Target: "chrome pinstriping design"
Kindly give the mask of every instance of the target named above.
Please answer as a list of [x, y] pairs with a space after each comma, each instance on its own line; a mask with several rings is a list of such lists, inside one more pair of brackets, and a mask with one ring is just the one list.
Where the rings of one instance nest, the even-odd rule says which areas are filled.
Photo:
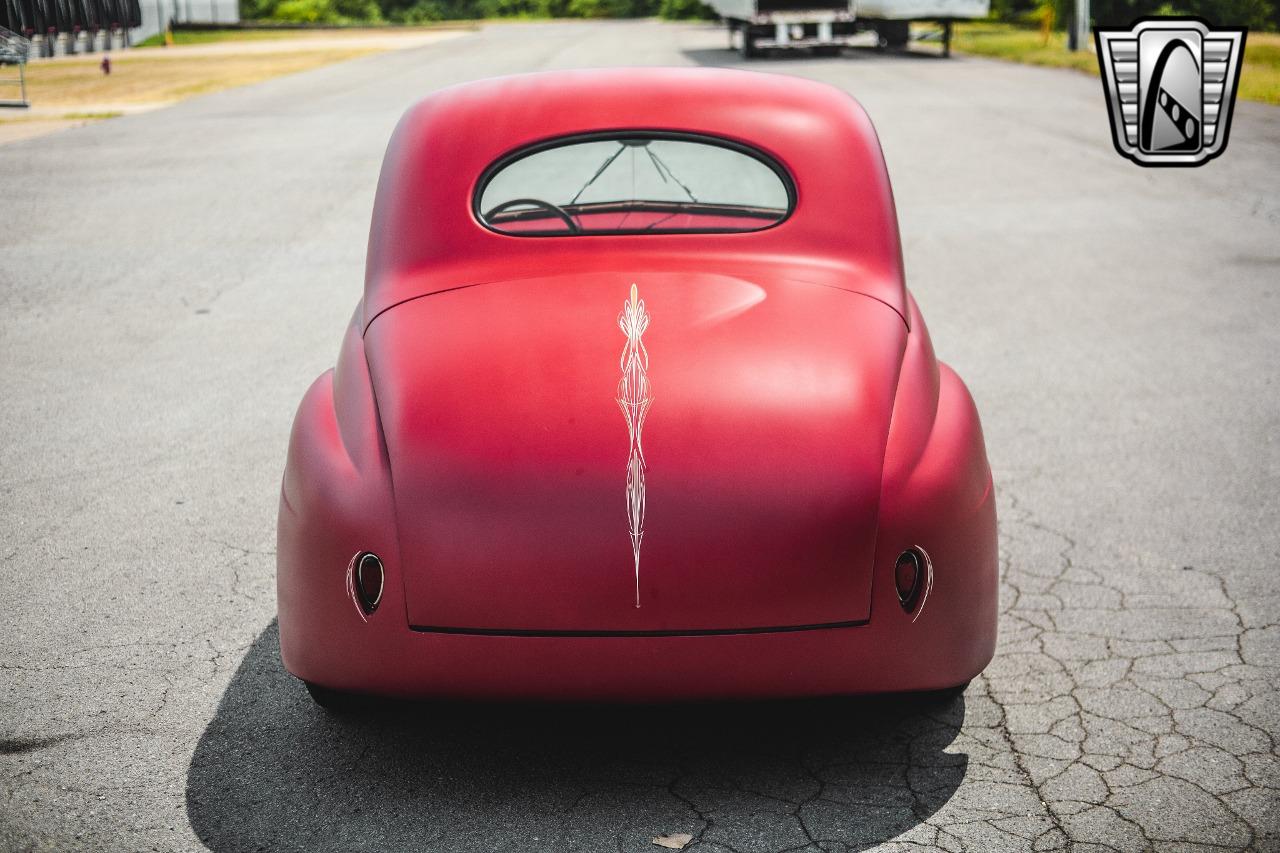
[[621, 377], [618, 384], [616, 400], [625, 418], [629, 437], [629, 450], [626, 474], [626, 498], [628, 525], [633, 552], [635, 579], [635, 607], [640, 608], [640, 553], [644, 531], [646, 466], [641, 439], [644, 422], [653, 398], [648, 375], [648, 356], [641, 337], [651, 321], [644, 302], [639, 298], [637, 286], [632, 283], [629, 297], [618, 316], [618, 326], [627, 339], [620, 359]]

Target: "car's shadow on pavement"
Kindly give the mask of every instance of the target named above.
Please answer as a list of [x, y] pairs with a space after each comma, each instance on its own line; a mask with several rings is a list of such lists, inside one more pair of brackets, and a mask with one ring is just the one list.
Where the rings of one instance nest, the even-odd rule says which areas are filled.
[[196, 748], [187, 777], [187, 810], [197, 837], [213, 851], [289, 850], [652, 851], [654, 835], [692, 833], [691, 849], [749, 851], [795, 849], [830, 839], [836, 849], [863, 849], [892, 838], [926, 820], [953, 795], [965, 775], [968, 756], [944, 752], [964, 721], [964, 700], [885, 699], [644, 706], [492, 704], [384, 704], [335, 718], [312, 704], [301, 683], [285, 672], [279, 660], [277, 628], [273, 621], [251, 647]]

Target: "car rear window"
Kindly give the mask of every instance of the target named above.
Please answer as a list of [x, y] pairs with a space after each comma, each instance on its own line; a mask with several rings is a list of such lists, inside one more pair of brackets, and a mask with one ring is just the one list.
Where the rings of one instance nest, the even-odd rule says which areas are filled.
[[491, 167], [478, 187], [474, 211], [481, 222], [494, 231], [519, 236], [566, 236], [610, 234], [721, 233], [758, 231], [776, 224], [791, 214], [795, 196], [791, 179], [777, 163], [752, 149], [712, 138], [655, 134], [633, 133], [562, 141], [514, 154]]

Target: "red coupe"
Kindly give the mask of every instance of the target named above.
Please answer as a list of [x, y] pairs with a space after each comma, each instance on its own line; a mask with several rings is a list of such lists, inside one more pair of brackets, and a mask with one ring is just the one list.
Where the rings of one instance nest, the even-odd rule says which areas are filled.
[[788, 77], [710, 69], [619, 69], [532, 74], [460, 85], [432, 95], [409, 110], [390, 140], [374, 204], [365, 287], [336, 364], [306, 392], [293, 427], [278, 516], [278, 609], [283, 661], [323, 705], [351, 694], [628, 700], [821, 695], [956, 688], [981, 671], [994, 653], [997, 607], [997, 542], [992, 483], [977, 412], [961, 379], [936, 360], [924, 322], [904, 284], [898, 229], [886, 167], [871, 123], [854, 99], [831, 87]]

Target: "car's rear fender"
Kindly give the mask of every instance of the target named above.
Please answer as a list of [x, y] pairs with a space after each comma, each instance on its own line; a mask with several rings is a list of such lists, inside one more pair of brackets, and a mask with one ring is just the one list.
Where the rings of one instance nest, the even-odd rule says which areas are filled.
[[[998, 550], [993, 486], [978, 412], [969, 391], [956, 373], [936, 359], [926, 326], [913, 299], [909, 303], [909, 329], [885, 457], [873, 592], [873, 622], [910, 622], [909, 634], [931, 647], [941, 641], [953, 647], [954, 658], [967, 678], [979, 672], [993, 656], [996, 637], [998, 586]], [[926, 599], [909, 612], [899, 605], [893, 572], [899, 555], [911, 547], [923, 548], [929, 558], [932, 586]], [[927, 677], [928, 662], [908, 657], [908, 666], [919, 666], [922, 672], [909, 674], [914, 684]]]
[[[375, 665], [370, 656], [380, 633], [405, 626], [391, 477], [363, 347], [359, 307], [346, 333], [336, 368], [321, 375], [308, 390], [295, 417], [282, 489], [277, 532], [277, 590], [282, 655], [287, 669], [304, 678], [318, 678], [335, 660], [350, 656], [354, 666]], [[382, 596], [374, 613], [365, 615], [350, 593], [350, 563], [357, 553], [368, 551], [378, 555], [386, 573]], [[368, 637], [376, 642], [346, 642], [352, 637]]]

